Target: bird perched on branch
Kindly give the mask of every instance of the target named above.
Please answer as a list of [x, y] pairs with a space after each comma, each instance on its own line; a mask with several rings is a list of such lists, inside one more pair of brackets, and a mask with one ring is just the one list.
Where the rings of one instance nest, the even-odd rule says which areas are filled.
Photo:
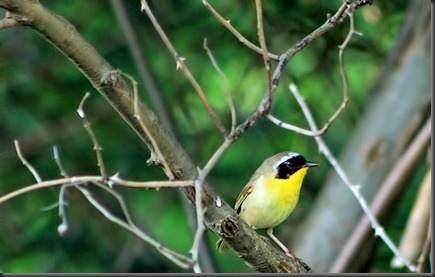
[[[237, 199], [235, 205], [235, 210], [243, 220], [254, 229], [267, 229], [267, 233], [285, 252], [289, 256], [294, 257], [287, 247], [276, 238], [273, 234], [273, 228], [283, 222], [292, 212], [297, 205], [303, 180], [309, 168], [318, 166], [318, 164], [309, 162], [300, 154], [292, 152], [282, 152], [266, 159], [256, 171], [242, 190]], [[229, 246], [220, 238], [216, 244], [217, 249], [221, 252], [228, 250]]]

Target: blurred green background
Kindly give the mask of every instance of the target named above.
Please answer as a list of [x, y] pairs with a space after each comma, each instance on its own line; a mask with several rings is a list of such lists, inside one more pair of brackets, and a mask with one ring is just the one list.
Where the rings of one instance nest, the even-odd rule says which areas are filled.
[[[24, 154], [45, 180], [61, 177], [53, 159], [52, 146], [58, 146], [64, 167], [70, 175], [99, 174], [93, 146], [75, 111], [87, 90], [92, 93], [85, 105], [87, 116], [103, 149], [103, 155], [109, 175], [119, 173], [122, 178], [133, 180], [164, 180], [165, 176], [159, 168], [147, 165], [149, 150], [74, 66], [42, 37], [28, 27], [0, 30], [0, 195], [34, 183], [33, 178], [16, 156], [13, 141], [17, 138]], [[61, 222], [57, 209], [44, 209], [57, 201], [59, 191], [57, 187], [32, 192], [0, 205], [0, 271], [7, 272], [188, 272], [176, 266], [151, 247], [105, 219], [75, 189], [68, 189], [66, 194], [68, 231], [61, 237], [56, 228]], [[203, 89], [217, 113], [226, 125], [230, 127], [230, 112], [225, 100], [223, 83], [202, 47], [204, 38], [228, 80], [240, 123], [255, 110], [265, 91], [266, 79], [262, 56], [246, 48], [206, 10], [200, 1], [149, 1], [161, 25]], [[140, 12], [140, 1], [124, 1], [125, 7], [139, 41], [141, 50], [175, 127], [176, 136], [196, 164], [202, 167], [224, 140], [209, 118], [195, 91], [181, 73], [144, 13]], [[349, 138], [369, 95], [369, 91], [394, 44], [409, 1], [390, 1], [382, 0], [358, 10], [355, 17], [356, 29], [364, 35], [354, 38], [345, 54], [351, 93], [351, 104], [324, 137], [333, 153], [338, 156]], [[309, 172], [304, 184], [300, 203], [285, 225], [296, 224], [310, 208], [330, 166], [320, 154], [313, 139], [289, 132], [262, 119], [233, 145], [210, 174], [209, 181], [230, 206], [253, 172], [265, 158], [281, 151], [296, 151], [321, 166]], [[298, 105], [288, 90], [288, 84], [293, 81], [310, 106], [319, 125], [324, 123], [341, 102], [342, 84], [338, 66], [338, 47], [346, 36], [349, 26], [345, 22], [324, 35], [293, 58], [288, 65], [275, 95], [272, 114], [288, 122], [304, 127], [308, 126]], [[115, 67], [135, 77], [139, 84], [140, 95], [148, 107], [153, 108], [116, 17], [110, 1], [41, 1], [48, 7], [71, 22], [83, 36]], [[177, 189], [148, 190], [116, 187], [126, 200], [135, 221], [147, 233], [171, 249], [187, 254], [194, 239]], [[280, 54], [326, 21], [327, 15], [335, 12], [343, 1], [280, 1], [264, 1], [265, 31], [270, 52]], [[255, 5], [252, 1], [211, 1], [212, 5], [248, 39], [257, 45]], [[214, 249], [216, 235], [207, 230], [206, 235], [217, 272], [253, 272], [232, 252], [220, 256]], [[101, 201], [116, 213], [120, 212], [118, 205], [106, 194], [95, 188], [91, 188]], [[392, 255], [387, 251], [374, 266], [378, 272], [390, 272], [388, 265]], [[397, 218], [397, 229], [402, 230], [407, 214]], [[274, 231], [279, 235], [285, 229], [284, 224]], [[413, 204], [410, 198], [405, 210]]]

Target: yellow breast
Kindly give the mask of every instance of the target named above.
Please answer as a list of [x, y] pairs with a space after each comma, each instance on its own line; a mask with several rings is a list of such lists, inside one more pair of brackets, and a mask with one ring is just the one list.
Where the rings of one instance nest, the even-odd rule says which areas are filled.
[[301, 188], [303, 180], [307, 172], [308, 168], [302, 168], [293, 174], [287, 179], [271, 179], [266, 182], [266, 189], [269, 195], [273, 200], [277, 206], [283, 209], [290, 209], [292, 211], [296, 205], [298, 201]]
[[284, 221], [294, 209], [298, 202], [302, 182], [307, 172], [307, 168], [302, 168], [287, 179], [279, 179], [264, 177], [260, 178], [251, 193], [242, 204], [240, 216], [252, 227], [261, 229], [264, 228], [275, 227]]

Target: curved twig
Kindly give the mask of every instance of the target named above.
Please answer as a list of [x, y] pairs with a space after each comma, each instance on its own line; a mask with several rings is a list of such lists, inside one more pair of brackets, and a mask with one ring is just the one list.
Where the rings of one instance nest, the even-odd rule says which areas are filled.
[[[262, 48], [257, 46], [244, 37], [237, 29], [232, 26], [229, 20], [225, 20], [206, 0], [201, 0], [204, 5], [218, 21], [232, 33], [242, 44], [260, 54], [264, 53]], [[279, 61], [279, 56], [271, 53], [267, 53], [268, 57], [273, 60], [275, 61]]]

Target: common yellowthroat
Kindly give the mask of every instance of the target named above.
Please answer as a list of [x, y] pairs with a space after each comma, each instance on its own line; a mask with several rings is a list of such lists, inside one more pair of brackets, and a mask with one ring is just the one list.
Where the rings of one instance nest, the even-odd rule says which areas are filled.
[[[283, 222], [292, 212], [297, 205], [303, 180], [307, 172], [308, 168], [318, 166], [318, 164], [309, 162], [300, 154], [292, 152], [282, 152], [266, 159], [256, 171], [242, 190], [237, 199], [235, 205], [235, 210], [244, 221], [254, 229], [263, 229], [267, 228], [267, 233], [285, 252], [289, 256], [293, 256], [291, 252], [273, 235], [273, 228]], [[229, 246], [220, 238], [216, 244], [217, 249], [221, 252], [228, 250]]]

